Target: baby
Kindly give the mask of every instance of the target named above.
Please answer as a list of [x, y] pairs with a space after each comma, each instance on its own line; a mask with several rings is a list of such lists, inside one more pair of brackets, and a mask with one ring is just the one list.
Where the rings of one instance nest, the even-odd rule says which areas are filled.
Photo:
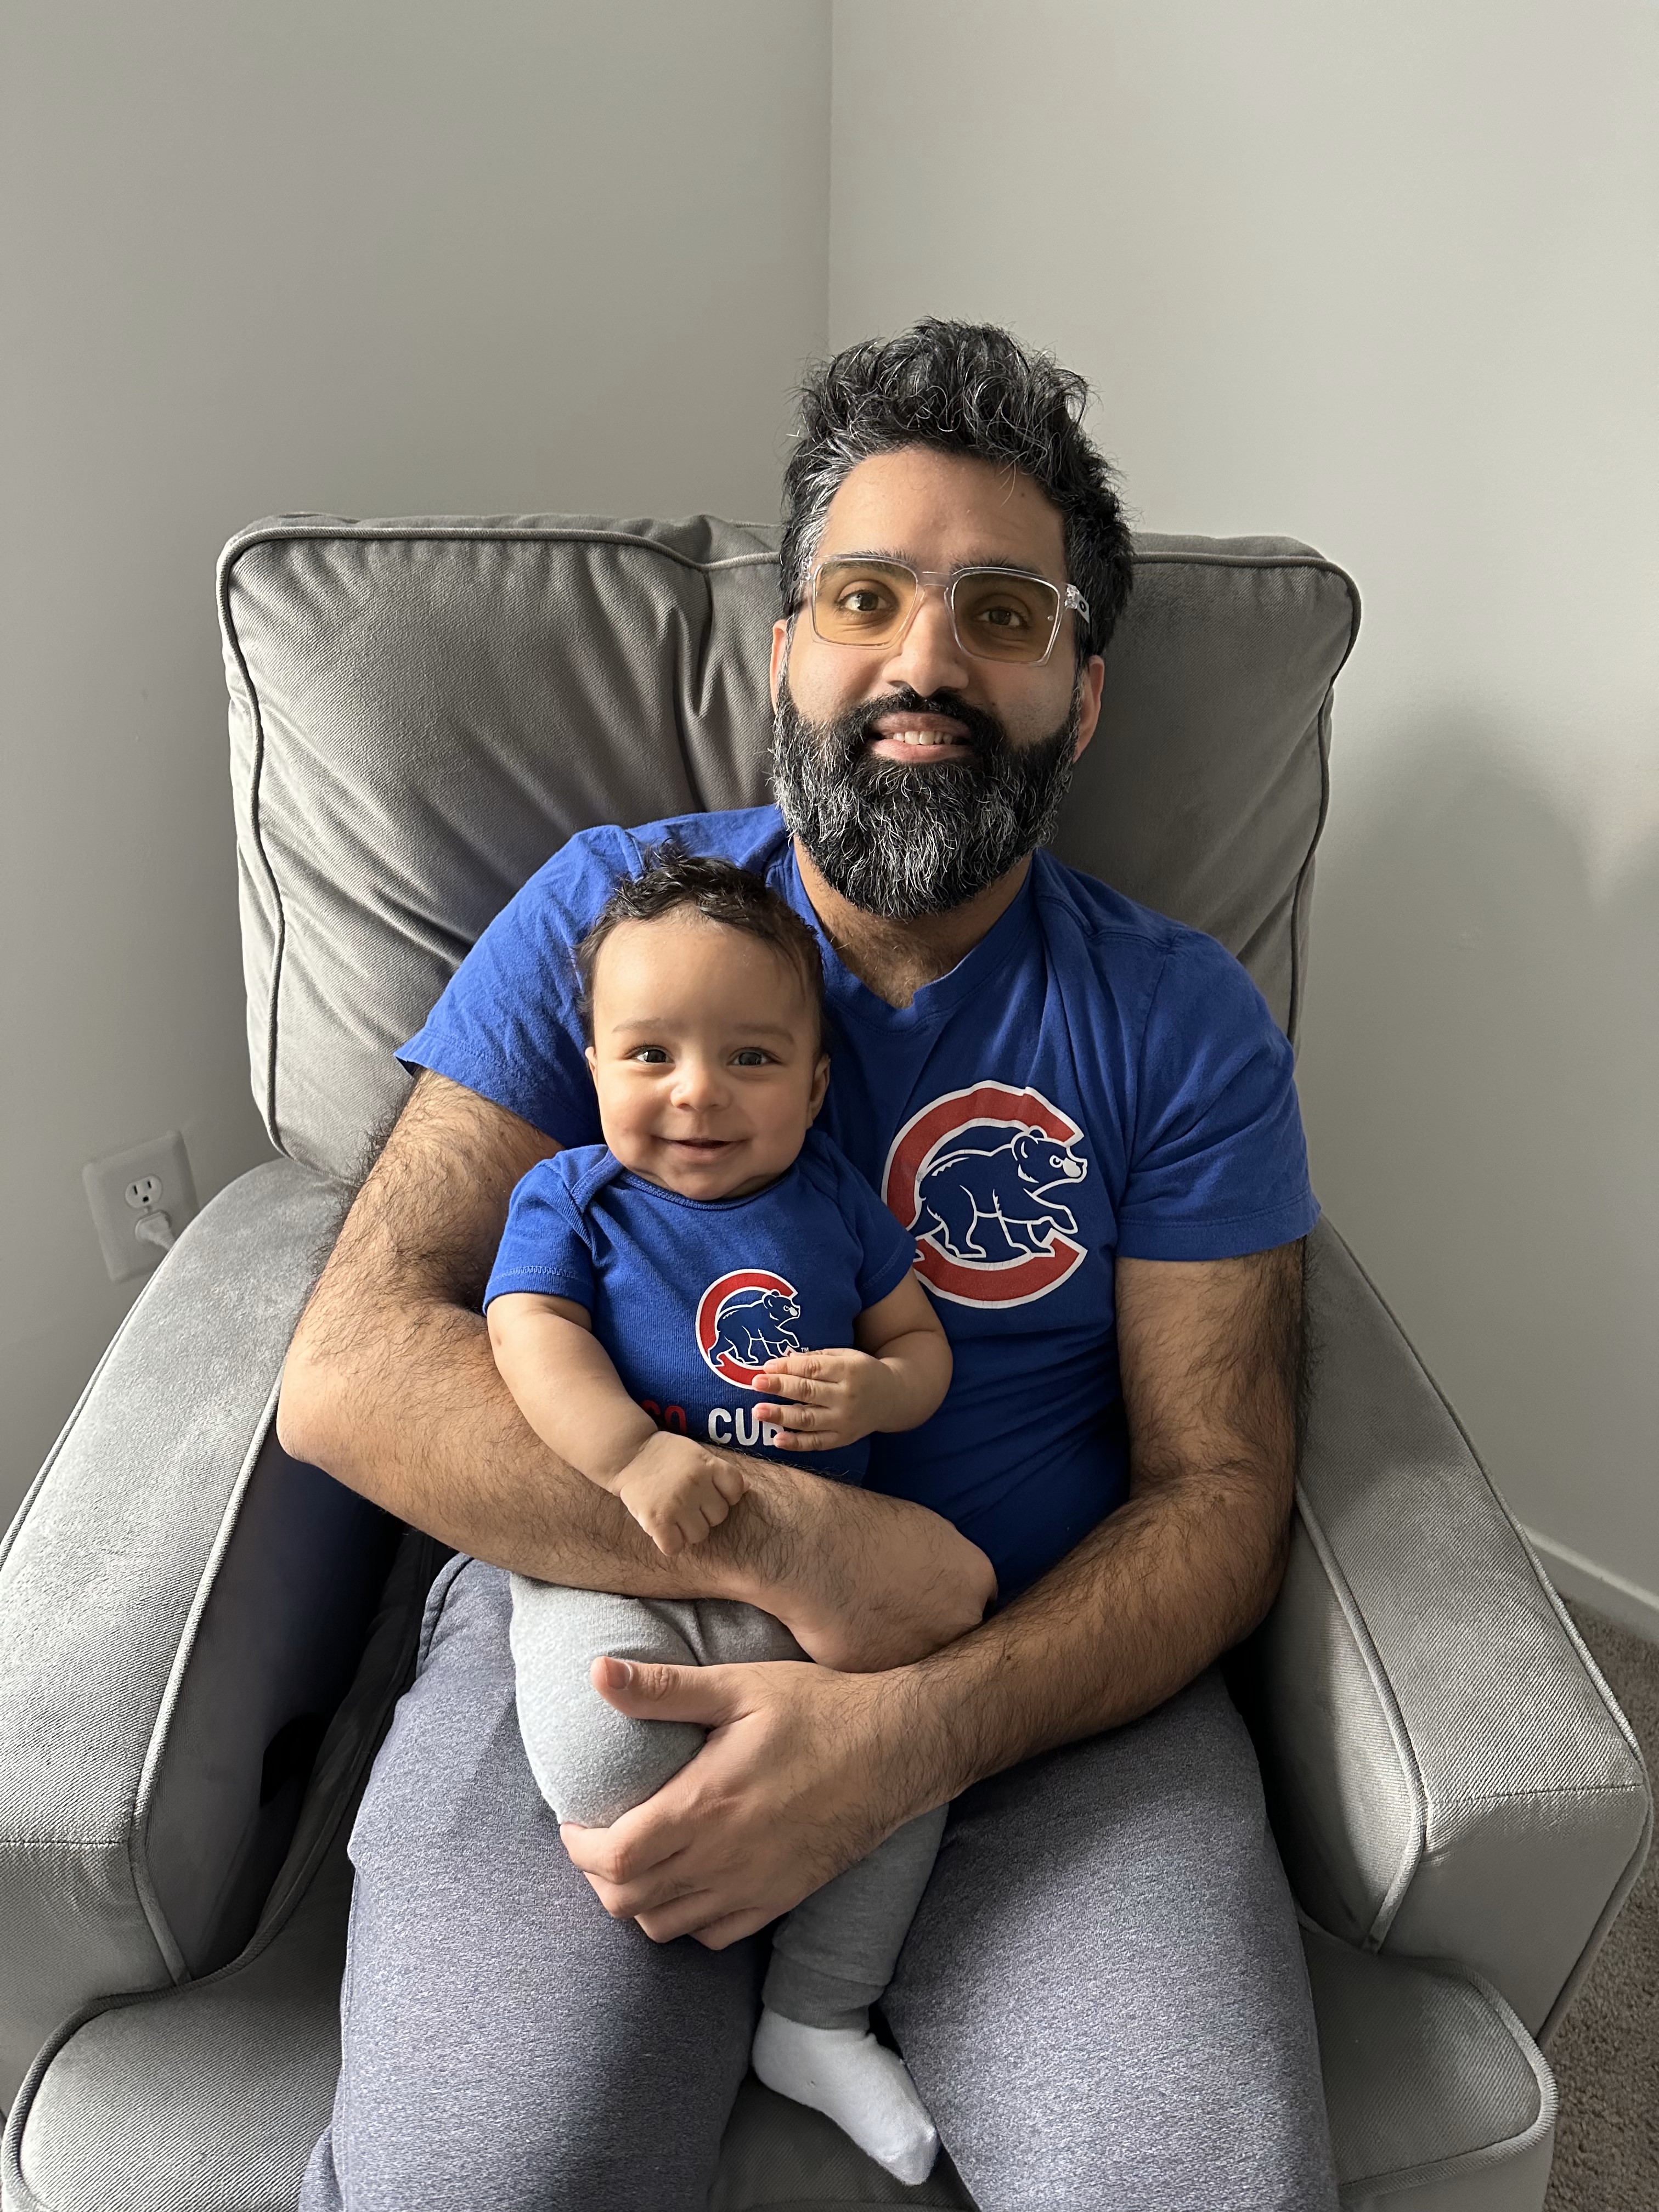
[[[563, 1460], [617, 1498], [665, 1554], [696, 1544], [740, 1504], [746, 1480], [732, 1445], [764, 1455], [811, 1452], [813, 1470], [855, 1484], [865, 1475], [870, 1433], [915, 1428], [941, 1404], [952, 1369], [945, 1335], [914, 1269], [915, 1243], [830, 1141], [811, 1128], [828, 1087], [819, 951], [810, 928], [758, 878], [726, 861], [668, 851], [617, 888], [576, 952], [605, 1145], [567, 1150], [533, 1168], [517, 1187], [484, 1304], [497, 1365], [527, 1422]], [[755, 2070], [771, 2088], [824, 2112], [902, 2182], [920, 2183], [932, 2168], [939, 2138], [902, 2061], [869, 2032], [869, 2006], [884, 1988], [934, 1861], [944, 1808], [911, 1821], [777, 1923], [753, 2051]], [[537, 1785], [560, 1819], [606, 1826], [656, 1790], [699, 1748], [702, 1729], [618, 1715], [588, 1682], [594, 1656], [706, 1664], [805, 1656], [781, 1624], [757, 1608], [727, 1601], [644, 1601], [514, 1578], [511, 1629], [520, 1727]]]

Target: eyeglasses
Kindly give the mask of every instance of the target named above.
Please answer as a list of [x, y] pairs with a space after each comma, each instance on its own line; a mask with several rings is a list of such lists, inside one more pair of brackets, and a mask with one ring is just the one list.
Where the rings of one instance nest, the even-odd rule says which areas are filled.
[[1041, 576], [1012, 568], [969, 567], [946, 573], [921, 570], [895, 560], [833, 556], [814, 566], [807, 583], [814, 631], [827, 642], [872, 649], [895, 646], [908, 633], [925, 589], [939, 590], [949, 611], [957, 643], [969, 656], [1005, 663], [1036, 665], [1049, 659], [1064, 611], [1071, 608], [1085, 624], [1090, 617], [1087, 602], [1073, 584], [1062, 589]]

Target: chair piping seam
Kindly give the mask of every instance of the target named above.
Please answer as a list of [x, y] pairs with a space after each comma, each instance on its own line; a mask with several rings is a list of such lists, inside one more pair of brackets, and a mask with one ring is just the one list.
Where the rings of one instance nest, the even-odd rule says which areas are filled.
[[1410, 1802], [1412, 1832], [1402, 1850], [1400, 1863], [1379, 1903], [1364, 1941], [1368, 1948], [1380, 1948], [1420, 1867], [1426, 1850], [1428, 1801], [1413, 1747], [1389, 1677], [1372, 1640], [1368, 1626], [1304, 1485], [1298, 1479], [1296, 1492], [1297, 1507], [1320, 1564], [1366, 1670], [1401, 1766]]
[[128, 1842], [127, 1830], [124, 1827], [121, 1832], [104, 1837], [64, 1837], [50, 1833], [0, 1836], [0, 1851], [25, 1853], [38, 1850], [92, 1852], [125, 1851]]
[[1600, 1795], [1645, 1798], [1646, 1794], [1633, 1779], [1626, 1783], [1614, 1782], [1576, 1784], [1565, 1782], [1533, 1788], [1489, 1791], [1468, 1791], [1437, 1798], [1437, 1802], [1447, 1810], [1517, 1802], [1528, 1802], [1540, 1798], [1593, 1796]]
[[148, 1832], [172, 1721], [194, 1650], [204, 1617], [240, 1519], [257, 1464], [274, 1417], [281, 1382], [280, 1374], [269, 1390], [205, 1560], [153, 1723], [135, 1797], [128, 1850], [135, 1886], [146, 1917], [176, 1983], [191, 1978], [188, 1965], [166, 1914], [148, 1860]]
[[[248, 783], [248, 833], [271, 892], [275, 920], [266, 1009], [266, 1063], [264, 1085], [265, 1123], [273, 1145], [285, 1153], [277, 1115], [278, 999], [287, 938], [287, 918], [281, 884], [263, 836], [260, 800], [266, 749], [262, 704], [237, 630], [230, 599], [231, 575], [241, 548], [235, 541], [222, 554], [217, 581], [222, 630], [236, 659], [248, 700], [253, 726], [253, 758]], [[267, 542], [256, 537], [250, 543]]]

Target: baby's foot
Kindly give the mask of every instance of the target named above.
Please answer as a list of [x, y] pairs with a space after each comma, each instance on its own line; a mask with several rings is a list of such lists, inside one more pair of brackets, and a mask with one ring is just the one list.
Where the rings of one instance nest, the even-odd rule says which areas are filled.
[[766, 2087], [825, 2114], [874, 2160], [902, 2183], [915, 2185], [927, 2178], [938, 2154], [939, 2136], [901, 2058], [878, 2042], [872, 2033], [855, 2028], [811, 2027], [763, 2008], [751, 2052], [755, 2070]]

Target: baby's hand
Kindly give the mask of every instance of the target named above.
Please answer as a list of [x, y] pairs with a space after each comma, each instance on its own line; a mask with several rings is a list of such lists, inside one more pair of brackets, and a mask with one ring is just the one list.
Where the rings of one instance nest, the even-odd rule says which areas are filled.
[[724, 1520], [747, 1488], [740, 1466], [734, 1458], [713, 1452], [689, 1437], [660, 1431], [649, 1439], [609, 1486], [663, 1554], [671, 1556], [701, 1541]]
[[894, 1409], [894, 1380], [881, 1359], [852, 1348], [837, 1348], [791, 1354], [769, 1364], [757, 1378], [757, 1389], [775, 1393], [778, 1403], [763, 1399], [756, 1411], [769, 1428], [768, 1442], [782, 1449], [808, 1451], [845, 1447], [887, 1425]]

